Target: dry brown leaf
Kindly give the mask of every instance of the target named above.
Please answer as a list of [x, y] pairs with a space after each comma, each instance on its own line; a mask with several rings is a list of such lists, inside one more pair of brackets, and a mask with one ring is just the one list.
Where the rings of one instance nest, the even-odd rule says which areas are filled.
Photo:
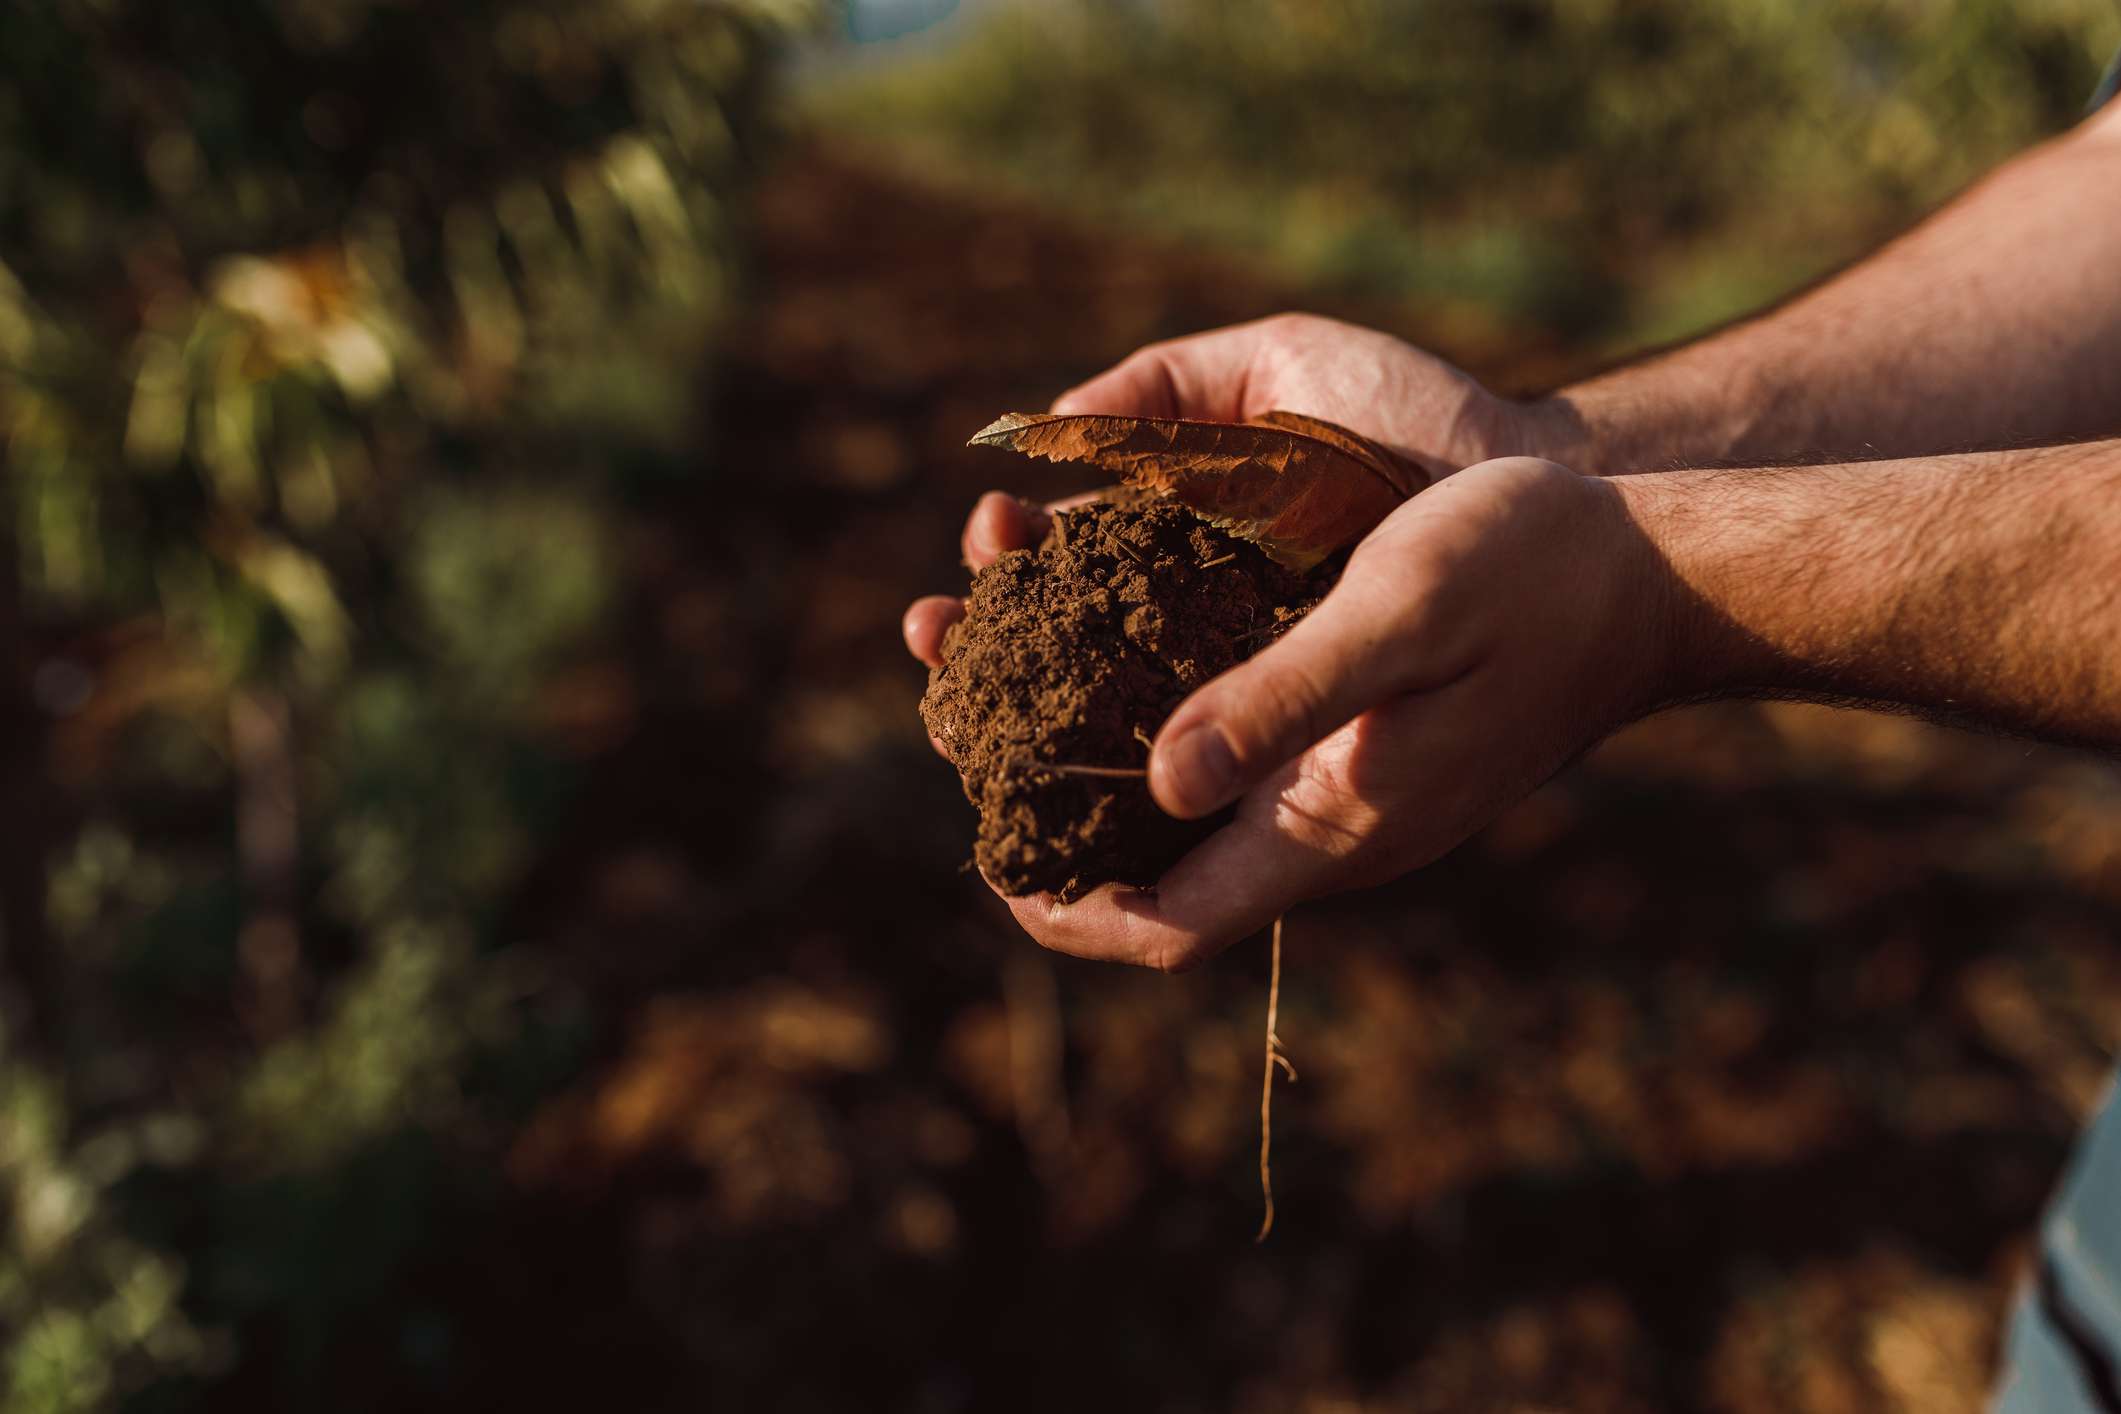
[[1428, 473], [1410, 460], [1345, 428], [1300, 414], [1277, 411], [1247, 423], [1086, 415], [1007, 414], [974, 436], [970, 445], [994, 446], [1056, 461], [1084, 462], [1117, 474], [1129, 485], [1178, 500], [1212, 522], [1259, 545], [1269, 555], [1293, 569], [1307, 570], [1335, 551], [1358, 540], [1401, 503], [1430, 484]]

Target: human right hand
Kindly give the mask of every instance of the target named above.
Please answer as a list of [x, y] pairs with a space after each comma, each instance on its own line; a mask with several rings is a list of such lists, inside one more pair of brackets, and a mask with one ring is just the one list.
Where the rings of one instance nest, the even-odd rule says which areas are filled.
[[[1149, 346], [1055, 401], [1054, 412], [1186, 417], [1237, 422], [1278, 408], [1324, 418], [1396, 448], [1441, 480], [1467, 466], [1538, 443], [1535, 409], [1498, 398], [1459, 370], [1389, 335], [1313, 316], [1287, 315]], [[1125, 937], [1141, 929], [1117, 927], [1106, 890], [1072, 909], [1043, 898], [1012, 900], [1012, 910], [1040, 941], [1092, 955], [1184, 965], [1224, 942], [1231, 919], [1197, 920], [1193, 928], [1162, 926], [1155, 940], [1137, 947]], [[992, 491], [976, 504], [962, 535], [963, 558], [976, 572], [1008, 549], [1034, 547], [1047, 531], [1050, 510]], [[965, 613], [962, 599], [933, 595], [912, 604], [902, 621], [906, 643], [917, 658], [933, 667], [940, 661], [944, 633]], [[1381, 859], [1404, 868], [1432, 841], [1395, 838], [1364, 848], [1368, 869]], [[1323, 884], [1318, 870], [1276, 867], [1286, 886], [1307, 889]], [[1286, 845], [1279, 832], [1254, 830], [1254, 844]]]
[[1675, 586], [1632, 502], [1627, 481], [1584, 476], [1551, 461], [1519, 457], [1482, 462], [1403, 504], [1356, 547], [1336, 585], [1313, 611], [1274, 644], [1193, 692], [1156, 731], [1145, 783], [1164, 811], [1199, 820], [1233, 804], [1233, 817], [1146, 889], [1106, 885], [1069, 904], [1048, 893], [1008, 899], [1017, 922], [1041, 944], [1073, 955], [1178, 970], [1194, 965], [1309, 897], [1385, 881], [1439, 857], [1608, 731], [1672, 697]]

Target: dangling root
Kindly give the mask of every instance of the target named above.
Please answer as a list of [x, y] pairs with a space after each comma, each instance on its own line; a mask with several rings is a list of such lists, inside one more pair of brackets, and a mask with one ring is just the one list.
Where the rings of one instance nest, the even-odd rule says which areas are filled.
[[1255, 1238], [1255, 1244], [1264, 1242], [1273, 1226], [1275, 1211], [1271, 1182], [1271, 1102], [1275, 1068], [1279, 1064], [1292, 1084], [1299, 1077], [1283, 1051], [1276, 1031], [1281, 964], [1283, 919], [1277, 916], [1272, 929], [1270, 971], [1270, 988], [1265, 1033], [1265, 1054], [1261, 1112], [1260, 1178], [1264, 1204], [1263, 1224]]

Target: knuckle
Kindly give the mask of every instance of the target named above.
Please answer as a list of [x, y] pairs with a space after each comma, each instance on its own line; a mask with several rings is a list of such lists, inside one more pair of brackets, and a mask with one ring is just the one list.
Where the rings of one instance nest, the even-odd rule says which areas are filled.
[[1339, 868], [1356, 859], [1371, 847], [1370, 835], [1375, 821], [1346, 803], [1339, 803], [1332, 812], [1306, 809], [1285, 801], [1277, 811], [1276, 827], [1285, 838], [1309, 855], [1312, 866]]

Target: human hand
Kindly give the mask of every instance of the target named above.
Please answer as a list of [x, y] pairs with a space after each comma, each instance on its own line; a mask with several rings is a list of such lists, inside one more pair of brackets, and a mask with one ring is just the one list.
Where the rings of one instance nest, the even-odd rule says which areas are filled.
[[1164, 810], [1198, 819], [1236, 801], [1235, 818], [1173, 866], [1151, 891], [1109, 885], [1065, 906], [1049, 894], [1008, 900], [1017, 921], [1043, 945], [1076, 955], [1182, 971], [1311, 897], [1385, 881], [1439, 857], [1612, 729], [1663, 701], [1670, 676], [1665, 657], [1677, 597], [1620, 484], [1581, 476], [1551, 462], [1512, 457], [1474, 466], [1404, 504], [1357, 547], [1333, 592], [1284, 638], [1188, 697], [1156, 734], [1147, 783]]
[[[1323, 418], [1393, 447], [1439, 477], [1492, 457], [1532, 452], [1556, 455], [1561, 429], [1548, 430], [1549, 410], [1496, 397], [1458, 369], [1390, 335], [1318, 316], [1286, 314], [1145, 346], [1116, 366], [1056, 398], [1051, 411], [1238, 421], [1280, 409]], [[1006, 549], [1036, 546], [1047, 530], [1045, 510], [993, 492], [974, 506], [960, 541], [965, 560], [976, 572]], [[902, 622], [908, 647], [923, 663], [937, 663], [943, 632], [964, 613], [961, 599], [932, 595], [911, 605]]]
[[[1613, 611], [1613, 597], [1555, 580], [1616, 572], [1587, 560], [1577, 521], [1614, 523], [1616, 495], [1559, 467], [1522, 458], [1485, 468], [1462, 488], [1448, 480], [1399, 510], [1359, 547], [1335, 593], [1285, 640], [1193, 695], [1163, 727], [1152, 754], [1150, 786], [1164, 809], [1198, 818], [1243, 795], [1234, 821], [1174, 866], [1152, 891], [1106, 887], [1068, 906], [1047, 894], [1009, 900], [1018, 921], [1043, 944], [1068, 952], [1176, 970], [1197, 963], [1307, 896], [1390, 878], [1438, 856], [1635, 709], [1634, 674], [1606, 661], [1579, 675], [1570, 665], [1607, 636], [1587, 622]], [[1443, 476], [1537, 438], [1535, 410], [1496, 398], [1456, 369], [1390, 336], [1311, 316], [1285, 316], [1148, 347], [1055, 401], [1054, 411], [1239, 420], [1279, 408], [1321, 416], [1389, 444]], [[975, 571], [1007, 549], [1034, 547], [1047, 531], [1047, 511], [995, 491], [982, 498], [966, 522], [960, 548]], [[945, 632], [964, 613], [961, 599], [935, 595], [911, 605], [902, 624], [910, 651], [933, 666]], [[1220, 736], [1237, 771], [1221, 791], [1203, 782], [1191, 749]], [[1561, 709], [1479, 753], [1483, 732], [1544, 707]], [[1582, 677], [1585, 701], [1557, 704], [1553, 689]]]
[[1338, 424], [1393, 447], [1425, 467], [1433, 480], [1494, 456], [1548, 453], [1550, 408], [1498, 398], [1457, 368], [1389, 334], [1318, 316], [1286, 314], [1145, 346], [1119, 364], [1060, 396], [1052, 412], [1243, 421], [1277, 410], [1302, 413]]

